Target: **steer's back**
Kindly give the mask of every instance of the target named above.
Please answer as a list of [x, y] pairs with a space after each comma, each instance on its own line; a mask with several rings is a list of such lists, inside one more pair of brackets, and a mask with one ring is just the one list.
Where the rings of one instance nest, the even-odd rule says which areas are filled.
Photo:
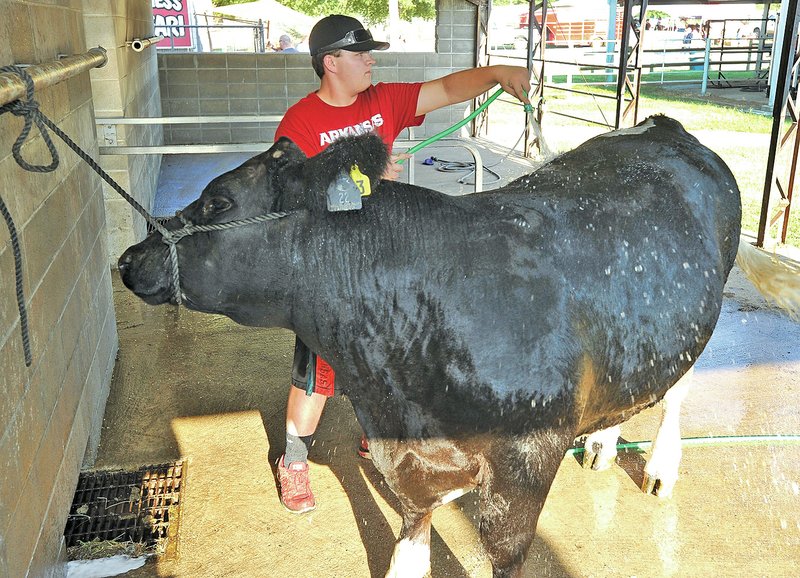
[[[720, 310], [723, 286], [735, 257], [740, 221], [739, 191], [726, 164], [673, 121], [658, 116], [634, 128], [598, 137], [499, 191], [458, 198], [436, 198], [403, 224], [405, 241], [396, 241], [387, 262], [376, 261], [377, 280], [392, 292], [391, 305], [367, 315], [390, 338], [385, 352], [374, 340], [363, 340], [360, 361], [380, 368], [389, 383], [407, 383], [406, 399], [460, 426], [478, 419], [482, 426], [524, 430], [549, 417], [548, 405], [557, 404], [573, 412], [577, 433], [596, 430], [656, 402], [696, 359], [709, 339]], [[404, 247], [422, 238], [424, 261], [403, 270]]]

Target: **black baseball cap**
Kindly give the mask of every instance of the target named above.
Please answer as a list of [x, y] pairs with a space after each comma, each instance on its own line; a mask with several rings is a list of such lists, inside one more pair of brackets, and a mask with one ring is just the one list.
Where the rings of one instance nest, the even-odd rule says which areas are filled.
[[365, 29], [357, 19], [343, 15], [329, 15], [318, 21], [312, 29], [309, 38], [309, 48], [312, 56], [341, 49], [354, 52], [362, 52], [374, 50], [385, 50], [389, 47], [389, 43], [374, 40], [369, 30]]

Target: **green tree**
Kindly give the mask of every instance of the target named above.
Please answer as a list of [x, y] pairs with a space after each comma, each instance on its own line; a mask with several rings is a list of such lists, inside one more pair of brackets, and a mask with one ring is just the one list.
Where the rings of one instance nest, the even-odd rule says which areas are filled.
[[669, 14], [663, 11], [658, 10], [654, 10], [648, 9], [646, 13], [646, 17], [656, 19], [668, 19], [672, 17]]
[[[300, 12], [314, 16], [322, 16], [335, 13], [359, 15], [365, 19], [367, 24], [386, 21], [389, 15], [389, 0], [280, 0], [281, 4]], [[415, 17], [427, 19], [435, 19], [435, 0], [398, 0], [400, 18], [409, 21]]]
[[216, 7], [228, 6], [230, 5], [250, 3], [256, 0], [212, 0], [212, 4]]

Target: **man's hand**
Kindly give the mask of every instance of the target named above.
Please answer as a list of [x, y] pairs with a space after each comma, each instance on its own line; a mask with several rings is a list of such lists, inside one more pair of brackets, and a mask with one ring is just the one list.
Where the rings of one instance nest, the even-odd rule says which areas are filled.
[[531, 104], [527, 94], [531, 91], [530, 78], [530, 74], [526, 68], [517, 66], [497, 66], [497, 78], [498, 82], [505, 92], [510, 94], [526, 104]]
[[403, 166], [398, 161], [402, 159], [407, 159], [411, 158], [411, 155], [404, 153], [400, 153], [396, 154], [392, 154], [384, 172], [381, 178], [385, 180], [397, 180], [403, 169]]

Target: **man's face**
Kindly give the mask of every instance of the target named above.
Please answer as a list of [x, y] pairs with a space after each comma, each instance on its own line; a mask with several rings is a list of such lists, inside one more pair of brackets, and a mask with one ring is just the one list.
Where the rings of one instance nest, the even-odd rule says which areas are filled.
[[341, 50], [338, 57], [334, 57], [336, 61], [337, 73], [342, 81], [356, 93], [360, 93], [371, 85], [371, 69], [376, 61], [372, 56], [371, 52], [353, 52], [345, 50]]

